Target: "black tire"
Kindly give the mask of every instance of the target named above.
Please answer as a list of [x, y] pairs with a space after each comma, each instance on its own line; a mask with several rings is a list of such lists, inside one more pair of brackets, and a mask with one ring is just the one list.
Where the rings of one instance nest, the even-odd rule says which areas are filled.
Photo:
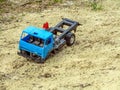
[[35, 59], [35, 62], [38, 63], [44, 63], [45, 61], [45, 60], [39, 57]]
[[20, 50], [21, 55], [22, 54], [26, 54], [27, 53], [23, 50]]
[[75, 35], [76, 34], [71, 33], [67, 34], [66, 38], [66, 42], [67, 46], [72, 46], [74, 44], [75, 40]]
[[25, 56], [29, 55], [30, 54], [26, 51], [22, 50], [20, 50], [20, 53]]

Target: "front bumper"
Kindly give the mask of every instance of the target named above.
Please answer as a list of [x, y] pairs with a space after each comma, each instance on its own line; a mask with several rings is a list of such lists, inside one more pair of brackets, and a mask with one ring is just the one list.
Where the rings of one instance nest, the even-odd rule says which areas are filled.
[[41, 57], [34, 54], [34, 55], [31, 53], [24, 51], [19, 51], [16, 53], [20, 56], [22, 56], [26, 58], [27, 59], [33, 60], [34, 61], [38, 63], [44, 63], [45, 60], [41, 58]]

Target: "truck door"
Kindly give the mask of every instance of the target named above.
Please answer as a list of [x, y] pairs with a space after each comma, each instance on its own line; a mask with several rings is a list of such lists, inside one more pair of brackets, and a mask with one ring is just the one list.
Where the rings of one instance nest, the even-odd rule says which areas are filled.
[[52, 38], [48, 38], [45, 43], [44, 53], [45, 51], [44, 55], [45, 53], [45, 56], [46, 58], [49, 53], [53, 48], [53, 39]]

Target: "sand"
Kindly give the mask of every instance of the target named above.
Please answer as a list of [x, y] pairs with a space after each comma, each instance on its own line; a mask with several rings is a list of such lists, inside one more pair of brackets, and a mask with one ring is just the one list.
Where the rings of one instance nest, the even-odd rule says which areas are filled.
[[[82, 2], [78, 0], [73, 2], [71, 1], [69, 5], [64, 4], [43, 10], [41, 13], [32, 13], [24, 12], [17, 15], [18, 20], [8, 23], [0, 25], [2, 29], [0, 32], [0, 90], [120, 90], [120, 0], [105, 0], [103, 4], [104, 5], [103, 10], [97, 11], [92, 10], [85, 5], [83, 6], [79, 3]], [[44, 64], [39, 64], [17, 55], [18, 45], [19, 40], [22, 30], [29, 26], [33, 26], [42, 27], [42, 24], [47, 21], [48, 21], [51, 27], [55, 25], [64, 17], [69, 18], [78, 21], [83, 25], [77, 28], [77, 32], [75, 33], [76, 37], [76, 43], [70, 47], [64, 46], [60, 52], [55, 55], [50, 56]]]

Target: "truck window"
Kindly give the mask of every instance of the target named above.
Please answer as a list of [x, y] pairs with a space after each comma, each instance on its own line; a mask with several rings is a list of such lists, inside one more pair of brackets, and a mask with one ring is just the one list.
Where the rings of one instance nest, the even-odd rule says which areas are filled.
[[51, 38], [50, 38], [46, 41], [46, 45], [47, 45], [51, 43]]
[[23, 31], [21, 38], [24, 39], [27, 35], [28, 37], [28, 34], [24, 32]]
[[30, 36], [30, 38], [28, 42], [35, 45], [42, 47], [44, 46], [44, 40], [41, 39], [33, 36]]
[[38, 39], [38, 42], [40, 42], [39, 45], [41, 47], [45, 46], [44, 45], [44, 40], [40, 39]]

